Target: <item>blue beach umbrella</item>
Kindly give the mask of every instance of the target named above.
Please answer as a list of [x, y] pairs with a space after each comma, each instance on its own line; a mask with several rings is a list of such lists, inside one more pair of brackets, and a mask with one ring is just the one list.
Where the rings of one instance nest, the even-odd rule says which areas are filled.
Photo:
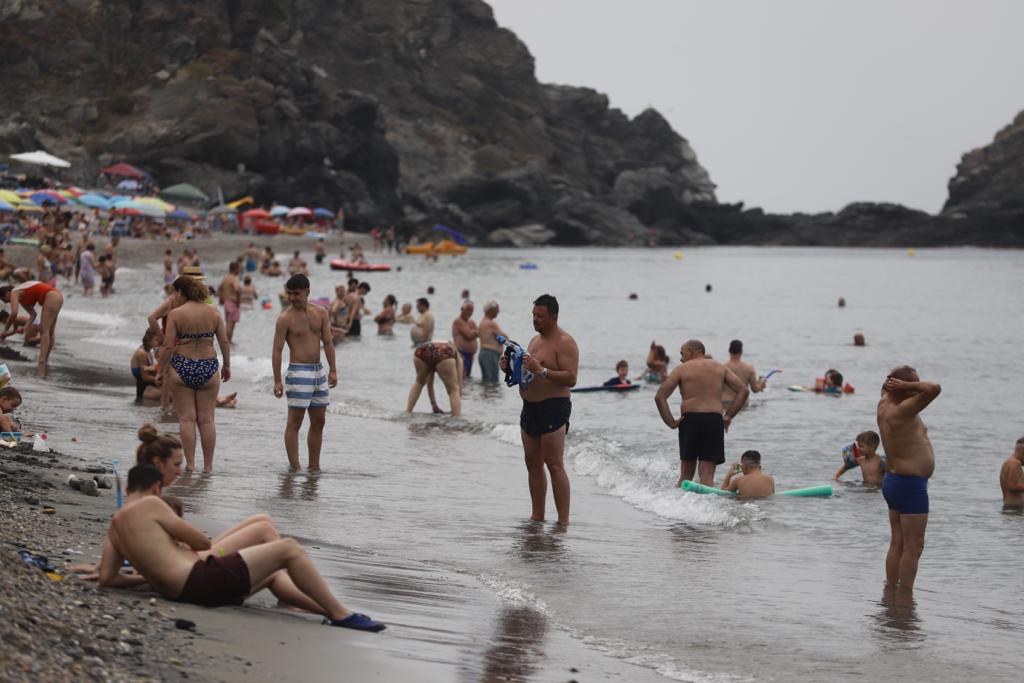
[[176, 209], [166, 214], [166, 218], [189, 220], [191, 220], [191, 215], [184, 211], [180, 209]]
[[318, 217], [325, 218], [335, 218], [335, 213], [323, 207], [314, 209], [314, 215]]
[[85, 194], [78, 197], [76, 201], [85, 206], [96, 209], [102, 209], [104, 210], [110, 208], [110, 200], [102, 196], [95, 194]]
[[452, 228], [439, 224], [435, 224], [432, 229], [436, 231], [444, 233], [450, 236], [458, 245], [465, 245], [467, 241], [466, 237], [458, 231]]
[[10, 204], [0, 199], [0, 212], [14, 212], [15, 208]]
[[67, 199], [60, 195], [53, 192], [42, 191], [33, 193], [28, 198], [36, 204], [41, 206], [47, 204], [62, 204], [67, 203]]

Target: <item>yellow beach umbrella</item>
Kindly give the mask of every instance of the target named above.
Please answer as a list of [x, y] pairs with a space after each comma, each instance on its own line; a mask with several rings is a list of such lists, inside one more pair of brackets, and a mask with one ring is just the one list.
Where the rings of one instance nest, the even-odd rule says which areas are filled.
[[132, 200], [134, 203], [150, 205], [160, 209], [166, 212], [174, 211], [176, 207], [174, 205], [155, 197], [142, 197], [140, 198], [136, 198]]
[[17, 193], [13, 191], [9, 190], [0, 190], [0, 200], [2, 200], [12, 204], [17, 203], [23, 201], [23, 198]]

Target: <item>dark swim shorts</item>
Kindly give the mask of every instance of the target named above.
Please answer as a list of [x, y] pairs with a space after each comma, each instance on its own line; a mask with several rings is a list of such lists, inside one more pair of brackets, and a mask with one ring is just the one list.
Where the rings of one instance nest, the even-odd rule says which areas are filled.
[[884, 477], [882, 492], [890, 510], [905, 514], [929, 514], [929, 499], [927, 489], [928, 479], [924, 477], [901, 475], [887, 472]]
[[354, 318], [351, 323], [346, 335], [350, 337], [354, 337], [361, 336], [361, 319], [357, 318]]
[[680, 460], [710, 462], [716, 464], [721, 464], [725, 462], [724, 447], [724, 423], [722, 414], [715, 412], [689, 412], [683, 414], [683, 418], [678, 428]]
[[564, 425], [568, 434], [569, 422], [571, 411], [571, 400], [567, 397], [559, 397], [536, 402], [524, 401], [520, 421], [521, 428], [529, 437], [537, 437], [557, 431]]
[[197, 560], [177, 601], [209, 607], [215, 607], [225, 605], [241, 605], [251, 591], [249, 568], [237, 551], [221, 557], [209, 556], [204, 560]]

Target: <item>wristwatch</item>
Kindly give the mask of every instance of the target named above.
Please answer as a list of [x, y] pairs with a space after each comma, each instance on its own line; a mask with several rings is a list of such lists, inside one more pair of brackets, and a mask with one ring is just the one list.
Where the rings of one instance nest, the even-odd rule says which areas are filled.
[[548, 379], [549, 372], [548, 368], [543, 368], [540, 374], [541, 378], [546, 379], [544, 380]]

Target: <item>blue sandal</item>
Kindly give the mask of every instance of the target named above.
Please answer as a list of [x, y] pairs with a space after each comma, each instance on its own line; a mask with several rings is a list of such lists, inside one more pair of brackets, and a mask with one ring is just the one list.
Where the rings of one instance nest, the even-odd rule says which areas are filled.
[[331, 626], [347, 628], [364, 631], [374, 632], [378, 632], [385, 629], [386, 625], [372, 619], [366, 615], [361, 613], [354, 613], [345, 619], [337, 620], [328, 619], [324, 621]]

